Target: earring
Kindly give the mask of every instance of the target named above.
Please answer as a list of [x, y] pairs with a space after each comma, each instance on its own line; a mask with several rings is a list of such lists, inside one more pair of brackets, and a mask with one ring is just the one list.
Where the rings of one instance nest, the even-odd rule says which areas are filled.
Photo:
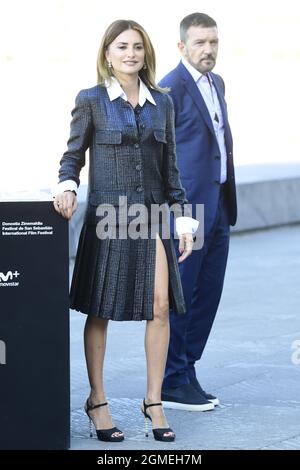
[[146, 63], [144, 63], [143, 68], [145, 71], [147, 68], [147, 67]]
[[112, 68], [112, 64], [111, 60], [108, 60], [107, 62], [108, 68]]

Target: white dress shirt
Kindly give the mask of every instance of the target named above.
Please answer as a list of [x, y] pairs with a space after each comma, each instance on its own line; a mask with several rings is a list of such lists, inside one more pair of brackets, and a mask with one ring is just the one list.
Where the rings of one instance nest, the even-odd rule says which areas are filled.
[[214, 129], [215, 134], [219, 147], [221, 160], [220, 183], [225, 183], [227, 178], [227, 155], [225, 141], [225, 133], [223, 116], [216, 90], [214, 86], [213, 80], [210, 74], [205, 75], [197, 70], [184, 58], [181, 59], [183, 64], [192, 76], [204, 100], [210, 115]]

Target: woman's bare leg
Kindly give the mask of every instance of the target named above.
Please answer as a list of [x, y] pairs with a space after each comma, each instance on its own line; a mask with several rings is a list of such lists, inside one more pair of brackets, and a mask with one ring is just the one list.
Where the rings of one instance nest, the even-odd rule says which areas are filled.
[[[161, 391], [165, 368], [169, 342], [169, 300], [168, 287], [169, 279], [167, 259], [163, 243], [157, 234], [156, 243], [156, 257], [155, 270], [154, 297], [153, 320], [147, 321], [145, 340], [145, 348], [147, 363], [147, 386], [146, 403], [157, 403], [161, 401]], [[152, 417], [153, 428], [164, 428], [168, 426], [162, 407], [161, 406], [147, 408], [147, 413]]]
[[[94, 316], [88, 316], [86, 321], [84, 333], [85, 353], [88, 375], [91, 388], [89, 399], [89, 404], [94, 405], [106, 402], [106, 399], [103, 382], [103, 368], [106, 345], [107, 329], [108, 321]], [[109, 429], [113, 427], [111, 416], [110, 417], [108, 406], [104, 406], [88, 412], [93, 420], [96, 429]]]

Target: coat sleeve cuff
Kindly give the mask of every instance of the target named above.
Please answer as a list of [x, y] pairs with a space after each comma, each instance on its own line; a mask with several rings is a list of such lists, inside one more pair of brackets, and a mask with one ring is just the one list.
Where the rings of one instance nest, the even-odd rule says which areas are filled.
[[55, 197], [56, 195], [66, 191], [74, 191], [77, 195], [77, 188], [78, 190], [77, 183], [73, 180], [66, 180], [62, 182], [57, 184], [53, 189], [52, 187], [52, 196]]
[[180, 236], [185, 233], [189, 233], [193, 234], [197, 231], [199, 224], [197, 220], [190, 217], [177, 217], [175, 221], [175, 226], [178, 236]]

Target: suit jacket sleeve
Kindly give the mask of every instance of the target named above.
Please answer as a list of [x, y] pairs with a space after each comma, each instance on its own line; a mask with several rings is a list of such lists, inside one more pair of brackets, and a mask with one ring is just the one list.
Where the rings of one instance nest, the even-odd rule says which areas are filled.
[[175, 138], [174, 115], [174, 108], [172, 100], [169, 95], [165, 95], [167, 99], [166, 137], [166, 143], [164, 157], [164, 176], [165, 192], [168, 203], [170, 206], [174, 204], [179, 204], [178, 211], [175, 210], [176, 216], [190, 216], [190, 212], [186, 206], [184, 211], [184, 205], [188, 203], [185, 192], [180, 180], [180, 176], [176, 161], [176, 147]]
[[89, 146], [93, 127], [91, 106], [85, 90], [82, 90], [77, 96], [75, 102], [75, 106], [72, 112], [72, 120], [70, 126], [70, 136], [67, 143], [68, 149], [64, 154], [60, 162], [59, 178], [59, 182], [62, 182], [66, 180], [74, 180], [79, 187], [80, 181], [79, 176], [81, 168], [85, 165], [85, 152]]

